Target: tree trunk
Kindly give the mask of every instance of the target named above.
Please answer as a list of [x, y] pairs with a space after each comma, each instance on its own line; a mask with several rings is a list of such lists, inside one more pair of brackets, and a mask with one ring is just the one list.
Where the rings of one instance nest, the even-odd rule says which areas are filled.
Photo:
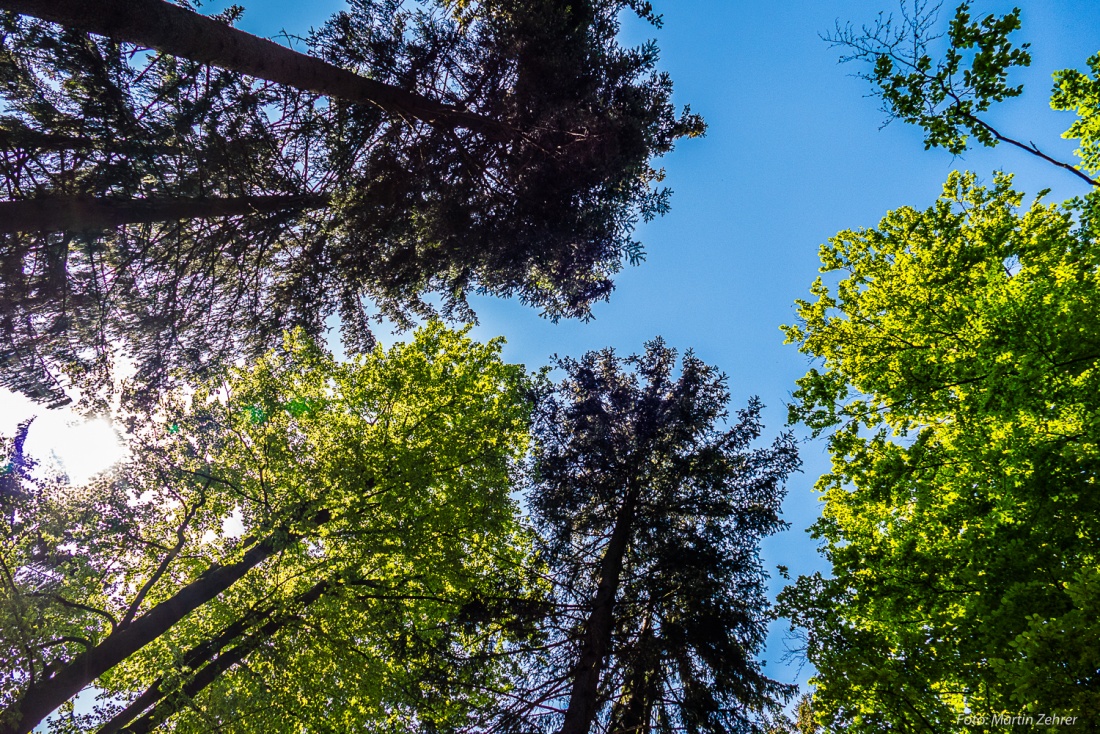
[[[70, 663], [53, 675], [29, 687], [19, 702], [0, 714], [0, 720], [7, 721], [0, 730], [0, 734], [28, 734], [52, 712], [103, 674], [159, 637], [197, 608], [218, 596], [253, 568], [285, 546], [296, 537], [278, 529], [254, 544], [237, 563], [226, 566], [214, 566], [168, 599], [158, 604], [127, 626], [116, 629], [99, 644], [75, 657]], [[311, 518], [312, 524], [322, 524], [329, 519], [329, 514], [323, 510]]]
[[587, 622], [580, 658], [575, 670], [570, 699], [560, 734], [588, 734], [597, 711], [599, 682], [604, 662], [609, 652], [614, 624], [614, 608], [626, 551], [633, 525], [638, 494], [631, 490], [625, 498], [601, 564], [601, 575], [590, 616]]
[[[182, 694], [192, 698], [213, 682], [221, 674], [237, 663], [281, 628], [298, 619], [297, 613], [286, 613], [272, 618], [273, 609], [264, 612], [247, 615], [225, 628], [222, 633], [195, 646], [182, 657], [181, 665], [192, 670], [202, 668], [182, 689]], [[162, 679], [158, 678], [146, 691], [99, 729], [96, 734], [133, 734], [150, 731], [178, 710], [179, 699], [163, 702], [172, 693], [160, 689]], [[307, 607], [332, 588], [331, 582], [325, 579], [291, 601], [294, 607]], [[244, 636], [249, 628], [266, 619], [265, 623], [248, 635]], [[224, 649], [236, 640], [240, 643], [228, 651]], [[157, 707], [142, 716], [153, 705]]]
[[161, 0], [51, 0], [0, 0], [0, 8], [131, 43], [269, 81], [357, 103], [372, 104], [393, 115], [409, 116], [440, 127], [463, 127], [496, 139], [505, 140], [512, 137], [511, 128], [496, 121], [357, 74]]
[[205, 199], [170, 198], [132, 199], [118, 199], [77, 196], [70, 197], [58, 196], [0, 202], [0, 233], [106, 230], [129, 224], [262, 214], [291, 209], [314, 209], [326, 206], [330, 200], [327, 195], [274, 195]]
[[653, 638], [653, 613], [651, 609], [644, 620], [642, 630], [637, 640], [631, 668], [626, 677], [620, 697], [612, 709], [608, 734], [647, 734], [657, 693], [656, 687], [657, 679], [655, 662], [649, 648]]
[[180, 710], [188, 699], [192, 699], [218, 678], [221, 674], [242, 661], [250, 653], [259, 647], [277, 631], [296, 619], [292, 615], [287, 615], [269, 621], [253, 634], [246, 638], [238, 645], [221, 653], [210, 663], [204, 667], [179, 691], [159, 704], [132, 724], [121, 730], [120, 734], [148, 734]]

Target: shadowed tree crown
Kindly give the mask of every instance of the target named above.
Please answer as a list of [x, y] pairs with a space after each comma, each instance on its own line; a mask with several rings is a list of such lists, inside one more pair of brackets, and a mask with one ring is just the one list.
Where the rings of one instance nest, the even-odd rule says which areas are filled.
[[[436, 311], [471, 319], [466, 297], [470, 292], [519, 297], [551, 318], [589, 316], [592, 303], [608, 297], [621, 264], [640, 262], [643, 248], [631, 236], [636, 222], [666, 212], [669, 199], [650, 160], [670, 150], [676, 138], [704, 131], [698, 116], [673, 110], [669, 76], [655, 71], [656, 46], [625, 49], [616, 42], [621, 11], [631, 8], [656, 21], [644, 4], [617, 2], [354, 2], [307, 39], [310, 58], [229, 28], [242, 11], [235, 7], [215, 21], [156, 0], [141, 0], [146, 16], [107, 5], [94, 11], [62, 0], [29, 4], [13, 0], [0, 6], [61, 21], [64, 28], [25, 16], [5, 15], [1, 70], [6, 77], [1, 142], [8, 154], [3, 267], [16, 275], [2, 300], [8, 385], [47, 400], [76, 375], [108, 373], [113, 350], [138, 364], [136, 384], [158, 385], [174, 368], [198, 369], [267, 346], [289, 325], [319, 334], [326, 318], [339, 312], [350, 346], [370, 347], [367, 311], [406, 321]], [[196, 41], [184, 49], [212, 66], [175, 55], [157, 31], [197, 22], [195, 38], [222, 33], [260, 45], [259, 57], [305, 59], [321, 67], [313, 76], [258, 78], [240, 72], [240, 59], [213, 57]], [[405, 100], [402, 107], [360, 93], [362, 84]]]
[[729, 395], [725, 376], [687, 352], [676, 375], [677, 353], [658, 340], [648, 344], [645, 353], [624, 359], [607, 350], [557, 362], [566, 375], [543, 399], [536, 416], [535, 479], [528, 498], [554, 583], [555, 610], [544, 623], [545, 645], [529, 653], [533, 660], [495, 721], [499, 731], [642, 732], [684, 729], [705, 732], [749, 732], [790, 690], [762, 675], [757, 657], [770, 619], [758, 551], [761, 539], [785, 527], [778, 516], [786, 479], [799, 465], [792, 438], [781, 436], [769, 446], [753, 447], [761, 432], [760, 403], [754, 399], [727, 424]]

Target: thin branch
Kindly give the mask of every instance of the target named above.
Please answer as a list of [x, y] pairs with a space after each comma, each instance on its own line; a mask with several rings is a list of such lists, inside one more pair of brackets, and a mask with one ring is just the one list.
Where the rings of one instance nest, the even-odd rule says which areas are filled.
[[38, 598], [46, 598], [56, 602], [68, 608], [76, 609], [89, 612], [108, 620], [111, 625], [112, 634], [118, 628], [119, 622], [110, 612], [66, 599], [57, 594], [38, 592], [32, 592], [27, 595]]
[[1069, 171], [1094, 187], [1100, 185], [1100, 181], [1089, 176], [1082, 171], [1068, 163], [1055, 159], [1044, 153], [1033, 143], [1029, 145], [1005, 136], [987, 123], [971, 114], [965, 114], [966, 118], [987, 131], [998, 140], [1017, 147], [1054, 165]]
[[210, 484], [209, 478], [200, 492], [199, 501], [188, 510], [176, 531], [177, 543], [172, 549], [162, 560], [155, 571], [142, 587], [128, 609], [126, 614], [120, 623], [122, 627], [128, 626], [133, 620], [142, 603], [150, 590], [161, 579], [171, 563], [176, 559], [186, 543], [186, 530], [195, 515], [205, 502], [206, 492]]

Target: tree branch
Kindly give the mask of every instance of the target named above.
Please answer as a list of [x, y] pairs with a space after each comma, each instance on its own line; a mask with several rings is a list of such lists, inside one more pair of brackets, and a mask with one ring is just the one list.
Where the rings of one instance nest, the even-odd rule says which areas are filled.
[[[55, 675], [29, 687], [20, 701], [8, 707], [0, 718], [6, 722], [0, 729], [0, 734], [28, 734], [53, 711], [103, 674], [165, 633], [192, 611], [218, 596], [260, 563], [302, 537], [285, 528], [279, 528], [252, 544], [241, 560], [227, 566], [214, 566], [170, 598], [160, 603], [125, 628], [115, 631], [94, 648], [78, 656]], [[321, 510], [307, 520], [308, 524], [319, 525], [328, 522], [332, 515], [326, 510]]]

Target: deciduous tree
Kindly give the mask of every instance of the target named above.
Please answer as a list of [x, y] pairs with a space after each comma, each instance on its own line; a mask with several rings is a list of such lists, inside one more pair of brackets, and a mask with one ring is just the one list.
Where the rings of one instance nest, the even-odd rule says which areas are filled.
[[[939, 4], [916, 0], [909, 11], [903, 2], [901, 18], [881, 17], [875, 24], [857, 30], [849, 23], [824, 38], [847, 52], [842, 62], [865, 62], [874, 69], [860, 75], [872, 83], [888, 117], [920, 126], [925, 132], [925, 148], [941, 147], [957, 155], [965, 151], [973, 140], [992, 148], [1003, 142], [1069, 171], [1091, 185], [1098, 185], [1083, 169], [1045, 154], [1034, 142], [1024, 142], [991, 125], [985, 115], [993, 104], [1020, 96], [1023, 86], [1007, 82], [1013, 67], [1028, 67], [1032, 61], [1027, 42], [1015, 48], [1008, 36], [1020, 28], [1020, 8], [1000, 17], [992, 13], [980, 19], [973, 18], [969, 1], [959, 4], [945, 34], [937, 31]], [[1056, 84], [1065, 85], [1066, 81], [1082, 78], [1079, 72], [1064, 71], [1055, 75]], [[1074, 109], [1065, 97], [1056, 93], [1051, 104], [1056, 109]], [[932, 49], [942, 39], [947, 48], [939, 59]], [[1068, 136], [1078, 137], [1072, 129]]]
[[[961, 715], [971, 712], [974, 731], [995, 731], [997, 715], [1060, 714], [1091, 723], [1100, 704], [1100, 650], [1097, 646], [1098, 502], [1097, 367], [1100, 338], [1094, 324], [1098, 298], [1097, 191], [1056, 206], [1037, 198], [1026, 207], [1005, 174], [983, 187], [972, 174], [953, 173], [936, 203], [925, 211], [905, 206], [888, 214], [876, 228], [842, 231], [820, 250], [825, 278], [814, 282], [811, 301], [799, 301], [800, 324], [784, 328], [790, 341], [819, 362], [799, 383], [790, 417], [827, 436], [834, 468], [817, 483], [826, 505], [813, 529], [833, 566], [832, 576], [803, 577], [781, 594], [781, 608], [805, 634], [807, 658], [817, 667], [812, 710], [828, 731], [943, 731], [957, 726]], [[1079, 112], [1065, 136], [1081, 140], [1081, 165], [1074, 167], [1001, 134], [980, 117], [993, 103], [1021, 93], [1006, 80], [1012, 66], [1030, 63], [1026, 45], [1014, 49], [1007, 36], [1019, 26], [1019, 11], [974, 21], [963, 3], [949, 27], [945, 60], [936, 63], [927, 50], [935, 35], [934, 20], [919, 4], [900, 30], [887, 23], [834, 38], [876, 68], [871, 76], [890, 114], [927, 130], [926, 145], [962, 152], [970, 135], [987, 146], [1008, 141], [1094, 184], [1095, 78], [1075, 70], [1056, 71], [1053, 107]]]
[[[136, 419], [134, 452], [124, 466], [89, 487], [40, 487], [27, 479], [16, 496], [5, 487], [0, 644], [4, 670], [0, 732], [23, 734], [92, 683], [104, 700], [93, 714], [62, 717], [61, 730], [139, 732], [167, 724], [174, 731], [208, 731], [213, 722], [240, 732], [294, 731], [322, 726], [369, 731], [456, 723], [479, 701], [468, 691], [491, 687], [500, 672], [490, 652], [519, 628], [511, 622], [533, 591], [526, 574], [529, 534], [520, 526], [510, 492], [528, 434], [528, 382], [522, 367], [501, 364], [498, 343], [480, 345], [435, 323], [417, 333], [414, 340], [342, 365], [302, 338], [186, 399], [165, 403], [156, 418]], [[224, 529], [232, 516], [243, 526], [239, 535]]]
[[[813, 529], [833, 566], [833, 578], [807, 577], [783, 593], [785, 611], [808, 632], [807, 654], [817, 669], [815, 703], [829, 725], [855, 731], [942, 731], [966, 711], [989, 715], [1015, 711], [1090, 716], [1097, 708], [1099, 649], [1094, 646], [1095, 592], [1100, 564], [1093, 538], [1100, 529], [1100, 504], [1093, 488], [1100, 469], [1096, 427], [1100, 339], [1092, 317], [1100, 304], [1093, 196], [1065, 207], [1036, 202], [1025, 209], [1005, 176], [986, 189], [968, 175], [954, 174], [937, 204], [923, 212], [905, 207], [890, 213], [875, 229], [843, 231], [821, 250], [825, 269], [846, 274], [834, 288], [817, 281], [813, 301], [799, 302], [800, 325], [786, 328], [790, 339], [823, 364], [800, 381], [791, 417], [828, 436], [834, 469], [819, 480], [826, 510]], [[1083, 642], [1074, 654], [1063, 648], [1068, 633]]]

